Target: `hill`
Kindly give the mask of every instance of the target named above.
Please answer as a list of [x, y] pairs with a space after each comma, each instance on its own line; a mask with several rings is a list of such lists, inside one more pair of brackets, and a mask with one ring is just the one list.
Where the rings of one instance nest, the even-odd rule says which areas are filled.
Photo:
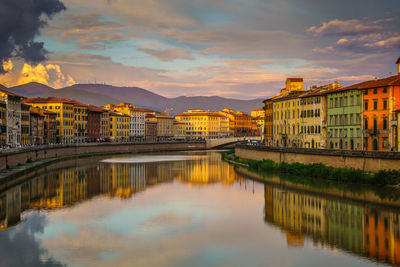
[[55, 91], [53, 88], [43, 84], [34, 82], [30, 82], [30, 83], [25, 84], [8, 88], [9, 91], [23, 96], [29, 97], [33, 97], [38, 95], [43, 94], [49, 93]]
[[216, 96], [204, 96], [188, 97], [184, 96], [173, 98], [168, 98], [138, 87], [119, 87], [110, 85], [98, 84], [78, 84], [60, 89], [55, 90], [47, 86], [35, 83], [24, 84], [7, 90], [29, 97], [46, 97], [50, 96], [74, 99], [89, 104], [100, 106], [111, 103], [127, 102], [142, 107], [146, 107], [161, 111], [168, 109], [172, 109], [172, 114], [178, 114], [192, 108], [196, 108], [212, 110], [219, 110], [226, 108], [248, 112], [253, 109], [262, 107], [262, 99], [246, 100], [242, 100], [227, 98]]

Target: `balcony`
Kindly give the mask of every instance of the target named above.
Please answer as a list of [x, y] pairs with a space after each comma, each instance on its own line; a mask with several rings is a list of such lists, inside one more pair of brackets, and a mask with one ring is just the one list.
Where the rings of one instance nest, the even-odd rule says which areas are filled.
[[389, 133], [389, 131], [387, 130], [369, 129], [365, 130], [364, 131], [365, 134], [374, 135], [386, 133]]

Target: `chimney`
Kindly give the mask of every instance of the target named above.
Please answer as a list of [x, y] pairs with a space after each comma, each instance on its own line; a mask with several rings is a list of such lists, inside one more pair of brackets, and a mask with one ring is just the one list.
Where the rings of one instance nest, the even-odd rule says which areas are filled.
[[398, 66], [398, 75], [400, 75], [400, 57], [399, 57], [396, 62], [396, 63]]

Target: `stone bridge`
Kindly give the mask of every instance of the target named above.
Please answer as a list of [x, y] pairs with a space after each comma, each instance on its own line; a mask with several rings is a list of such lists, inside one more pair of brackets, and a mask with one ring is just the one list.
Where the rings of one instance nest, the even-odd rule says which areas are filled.
[[247, 143], [247, 141], [260, 141], [260, 137], [258, 136], [253, 136], [249, 137], [232, 137], [226, 138], [210, 139], [206, 140], [206, 147], [207, 149], [211, 149], [222, 148], [226, 146], [238, 143]]

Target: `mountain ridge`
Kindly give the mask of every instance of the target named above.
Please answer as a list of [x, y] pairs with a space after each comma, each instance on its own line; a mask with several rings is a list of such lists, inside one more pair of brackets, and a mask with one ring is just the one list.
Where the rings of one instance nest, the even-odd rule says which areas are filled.
[[172, 114], [178, 114], [190, 109], [199, 108], [209, 110], [219, 110], [226, 108], [248, 112], [253, 109], [260, 108], [263, 106], [262, 99], [243, 100], [230, 98], [226, 98], [218, 96], [181, 96], [173, 98], [168, 98], [157, 94], [145, 89], [137, 87], [121, 87], [103, 84], [77, 84], [59, 89], [54, 89], [48, 86], [37, 83], [30, 83], [9, 88], [7, 89], [12, 92], [30, 97], [47, 97], [52, 96], [56, 97], [74, 99], [89, 104], [100, 106], [107, 104], [117, 104], [121, 102], [126, 102], [131, 103], [137, 106], [150, 108], [160, 111], [170, 109]]

